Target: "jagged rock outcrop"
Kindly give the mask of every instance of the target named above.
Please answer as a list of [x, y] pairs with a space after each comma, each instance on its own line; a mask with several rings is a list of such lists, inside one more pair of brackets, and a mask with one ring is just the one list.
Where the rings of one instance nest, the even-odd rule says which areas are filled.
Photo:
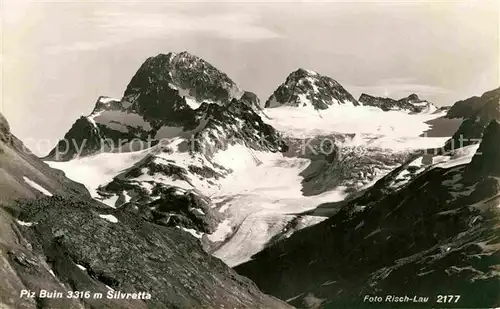
[[482, 95], [480, 97], [476, 96], [460, 101], [456, 102], [450, 109], [447, 114], [447, 118], [474, 118], [478, 117], [482, 119], [487, 123], [494, 119], [498, 119], [499, 110], [498, 106], [500, 101], [500, 88], [499, 88], [486, 92]]
[[385, 111], [394, 110], [403, 110], [415, 113], [420, 113], [424, 112], [431, 113], [436, 111], [437, 107], [433, 104], [425, 100], [420, 99], [417, 94], [411, 94], [407, 97], [397, 100], [392, 99], [390, 98], [376, 97], [363, 93], [358, 100], [361, 105], [368, 106], [372, 106], [377, 107]]
[[323, 110], [333, 105], [346, 105], [357, 106], [359, 104], [350, 93], [346, 90], [336, 81], [329, 77], [321, 75], [313, 71], [307, 70], [301, 68], [291, 73], [283, 84], [281, 84], [265, 103], [265, 108], [272, 108], [282, 106], [287, 106], [300, 107], [309, 106], [315, 109]]
[[242, 96], [241, 95], [240, 101], [250, 107], [256, 111], [261, 111], [262, 109], [262, 107], [260, 103], [260, 100], [255, 93], [247, 91], [245, 91]]
[[198, 110], [200, 122], [204, 125], [202, 129], [196, 132], [193, 136], [193, 143], [194, 151], [203, 153], [209, 157], [218, 150], [226, 148], [227, 146], [240, 143], [254, 150], [261, 150], [275, 152], [283, 152], [287, 150], [286, 145], [282, 138], [281, 134], [270, 125], [264, 123], [260, 115], [256, 113], [252, 107], [238, 100], [234, 100], [225, 106], [204, 103]]

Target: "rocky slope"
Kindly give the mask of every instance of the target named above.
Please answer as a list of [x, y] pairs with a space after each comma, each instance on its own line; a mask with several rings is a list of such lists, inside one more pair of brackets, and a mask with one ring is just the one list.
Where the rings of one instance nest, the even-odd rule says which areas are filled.
[[416, 94], [412, 94], [407, 97], [397, 100], [392, 99], [390, 98], [376, 97], [363, 93], [358, 100], [361, 105], [368, 106], [372, 106], [377, 107], [385, 111], [394, 110], [402, 110], [417, 113], [425, 112], [430, 113], [437, 111], [437, 107], [432, 103], [425, 100], [420, 99]]
[[265, 103], [265, 108], [270, 108], [282, 106], [289, 106], [300, 107], [309, 106], [315, 109], [321, 110], [333, 105], [343, 105], [345, 104], [357, 106], [359, 104], [350, 93], [346, 90], [336, 81], [329, 77], [321, 75], [313, 71], [302, 69], [298, 69], [289, 75], [284, 83], [280, 85]]
[[[184, 308], [192, 307], [209, 308], [233, 307], [242, 308], [287, 308], [285, 304], [260, 292], [251, 281], [238, 275], [219, 260], [208, 255], [194, 237], [176, 228], [165, 227], [159, 222], [145, 220], [139, 213], [140, 209], [131, 204], [118, 210], [113, 209], [92, 199], [84, 187], [65, 178], [63, 173], [52, 169], [26, 150], [23, 144], [10, 133], [5, 119], [0, 115], [0, 275], [3, 283], [0, 287], [0, 307], [9, 309], [30, 308]], [[145, 292], [128, 299], [111, 296], [121, 293], [136, 293]], [[61, 293], [61, 297], [43, 297], [42, 290]], [[176, 207], [183, 207], [189, 200], [177, 198]], [[175, 192], [163, 192], [163, 199], [175, 198]], [[75, 297], [71, 297], [71, 291], [90, 292]], [[34, 292], [34, 296], [21, 294], [22, 289]], [[169, 206], [171, 201], [164, 200]]]
[[[418, 155], [377, 182], [374, 186], [355, 198], [345, 203], [339, 211], [327, 220], [298, 232], [285, 240], [279, 241], [255, 256], [253, 260], [236, 268], [238, 272], [252, 278], [262, 290], [299, 307], [314, 308], [332, 308], [343, 307], [370, 308], [375, 307], [384, 308], [395, 305], [385, 301], [386, 295], [429, 298], [425, 303], [411, 301], [400, 305], [411, 308], [422, 307], [474, 307], [491, 308], [500, 306], [500, 278], [498, 270], [500, 263], [499, 225], [500, 179], [498, 174], [500, 126], [498, 122], [492, 120], [485, 130], [481, 145], [465, 147], [443, 156], [438, 156], [432, 164], [424, 163], [425, 156]], [[439, 303], [439, 295], [460, 295], [460, 299], [451, 303]], [[365, 300], [365, 295], [382, 296], [382, 302], [371, 303]]]

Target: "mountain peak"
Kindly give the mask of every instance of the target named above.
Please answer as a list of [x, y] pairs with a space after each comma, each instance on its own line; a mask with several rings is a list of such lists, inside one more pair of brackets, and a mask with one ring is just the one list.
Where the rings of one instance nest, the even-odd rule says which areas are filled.
[[223, 102], [228, 102], [235, 98], [239, 98], [243, 93], [237, 85], [224, 73], [203, 59], [186, 51], [179, 53], [160, 54], [149, 58], [143, 63], [130, 82], [124, 94], [124, 98], [132, 103], [139, 95], [159, 91], [163, 88], [168, 87], [178, 91], [181, 97], [186, 96], [200, 102], [204, 101]]
[[333, 105], [352, 105], [357, 106], [359, 104], [350, 93], [346, 90], [335, 80], [331, 78], [310, 70], [300, 68], [288, 75], [284, 83], [280, 85], [277, 89], [265, 103], [265, 108], [272, 108], [282, 106], [304, 107], [308, 106], [317, 109], [326, 109]]
[[417, 94], [413, 93], [408, 96], [401, 99], [397, 100], [391, 98], [383, 97], [378, 97], [370, 95], [364, 93], [360, 96], [359, 101], [360, 103], [366, 106], [372, 106], [377, 107], [385, 111], [394, 110], [404, 110], [416, 113], [426, 112], [430, 113], [435, 111], [438, 109], [432, 103], [425, 100], [420, 99]]
[[417, 94], [413, 93], [411, 94], [406, 98], [409, 100], [416, 101], [420, 101], [420, 99]]

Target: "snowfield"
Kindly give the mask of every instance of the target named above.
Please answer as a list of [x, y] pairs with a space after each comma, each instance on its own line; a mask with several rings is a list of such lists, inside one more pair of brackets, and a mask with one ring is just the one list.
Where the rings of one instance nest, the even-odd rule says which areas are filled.
[[[391, 139], [396, 139], [395, 144], [406, 141], [408, 146], [411, 146], [411, 142], [407, 141], [419, 140], [418, 136], [429, 129], [429, 125], [424, 122], [444, 116], [446, 112], [434, 114], [423, 113], [421, 114], [412, 114], [401, 111], [384, 111], [378, 108], [366, 106], [360, 107], [345, 105], [342, 106], [334, 105], [325, 110], [315, 110], [311, 108], [300, 108], [283, 106], [278, 108], [270, 108], [265, 110], [266, 115], [263, 119], [278, 130], [290, 136], [305, 138], [336, 133], [356, 133], [367, 138], [374, 137], [384, 137], [386, 140]], [[437, 138], [434, 142], [438, 143]]]
[[129, 168], [142, 159], [149, 153], [150, 149], [146, 149], [138, 152], [118, 153], [101, 153], [86, 157], [73, 159], [73, 160], [64, 162], [46, 161], [46, 162], [50, 167], [64, 171], [65, 175], [69, 178], [86, 186], [92, 197], [97, 198], [101, 197], [97, 193], [97, 186], [108, 183], [118, 174], [124, 170]]
[[[301, 173], [312, 163], [309, 159], [285, 156], [280, 153], [254, 151], [241, 144], [229, 146], [226, 150], [217, 152], [211, 160], [201, 156], [190, 157], [188, 153], [178, 151], [177, 145], [183, 141], [182, 137], [172, 139], [167, 147], [176, 150], [172, 153], [164, 153], [157, 146], [139, 152], [123, 153], [103, 153], [66, 162], [47, 162], [51, 167], [63, 170], [69, 178], [84, 184], [89, 190], [94, 198], [98, 198], [97, 187], [109, 183], [117, 174], [130, 167], [149, 154], [155, 154], [157, 164], [174, 164], [180, 166], [196, 165], [201, 167], [219, 165], [232, 172], [212, 183], [194, 174], [190, 174], [190, 183], [145, 174], [140, 178], [145, 186], [155, 182], [162, 182], [185, 189], [195, 188], [212, 200], [212, 208], [222, 214], [224, 218], [219, 224], [215, 232], [209, 235], [203, 235], [194, 230], [183, 229], [195, 237], [210, 241], [214, 245], [212, 254], [221, 259], [230, 266], [235, 266], [251, 259], [251, 256], [260, 251], [275, 235], [287, 233], [286, 226], [301, 213], [315, 208], [322, 203], [340, 201], [348, 195], [342, 186], [320, 194], [304, 197]], [[442, 147], [449, 137], [433, 138], [419, 136], [431, 127], [424, 122], [443, 116], [445, 114], [417, 114], [413, 115], [400, 111], [385, 112], [375, 107], [353, 107], [344, 105], [332, 107], [326, 110], [318, 111], [311, 108], [281, 107], [266, 109], [264, 120], [289, 137], [308, 138], [333, 134], [355, 134], [345, 142], [347, 146], [358, 146], [383, 149], [388, 155], [409, 150]], [[467, 154], [444, 158], [440, 164], [450, 164], [466, 161], [473, 149], [468, 149]], [[327, 219], [323, 217], [304, 216], [297, 228], [303, 228]], [[115, 196], [104, 201], [113, 207], [118, 197]], [[406, 175], [401, 175], [402, 181]]]

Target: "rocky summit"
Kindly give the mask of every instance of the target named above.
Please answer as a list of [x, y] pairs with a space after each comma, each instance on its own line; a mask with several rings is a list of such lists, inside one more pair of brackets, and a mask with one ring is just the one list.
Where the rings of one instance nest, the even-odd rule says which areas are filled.
[[265, 108], [272, 108], [282, 106], [304, 107], [309, 106], [315, 109], [322, 110], [334, 105], [346, 105], [357, 106], [359, 104], [350, 93], [346, 90], [336, 81], [329, 77], [321, 75], [313, 71], [300, 68], [293, 72], [287, 77], [285, 82], [279, 86], [265, 103]]
[[424, 112], [431, 113], [436, 111], [437, 107], [433, 104], [425, 100], [420, 99], [417, 94], [412, 94], [407, 97], [397, 100], [389, 98], [377, 97], [373, 96], [363, 93], [358, 100], [361, 105], [368, 106], [372, 106], [377, 107], [385, 111], [396, 110], [402, 110], [411, 112], [416, 113], [420, 113]]
[[488, 124], [491, 120], [500, 118], [500, 108], [498, 107], [500, 100], [500, 88], [498, 88], [493, 90], [485, 92], [482, 96], [476, 96], [463, 100], [456, 102], [450, 109], [447, 114], [447, 118], [462, 118], [469, 119], [478, 118], [482, 119], [484, 123]]

